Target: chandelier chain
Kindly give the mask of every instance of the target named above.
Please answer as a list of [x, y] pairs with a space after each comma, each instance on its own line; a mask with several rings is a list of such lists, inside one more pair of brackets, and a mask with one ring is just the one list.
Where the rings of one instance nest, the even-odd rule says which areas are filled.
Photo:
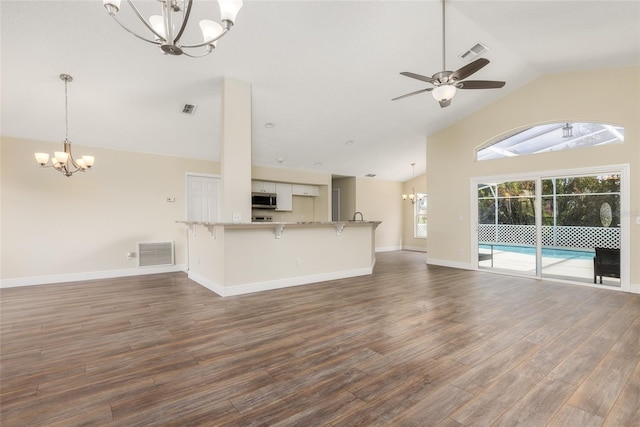
[[69, 79], [65, 78], [65, 127], [65, 141], [68, 141], [68, 90], [67, 88], [68, 84], [68, 80]]

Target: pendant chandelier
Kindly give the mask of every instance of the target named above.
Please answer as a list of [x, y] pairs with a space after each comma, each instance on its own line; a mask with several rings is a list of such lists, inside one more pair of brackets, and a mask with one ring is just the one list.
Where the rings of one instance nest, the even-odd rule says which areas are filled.
[[[193, 0], [157, 0], [161, 5], [161, 15], [152, 15], [146, 20], [142, 15], [132, 0], [126, 0], [135, 15], [150, 32], [146, 37], [140, 35], [126, 27], [116, 16], [120, 9], [121, 0], [103, 0], [104, 6], [111, 17], [124, 29], [133, 35], [145, 41], [159, 46], [165, 54], [176, 55], [185, 55], [191, 57], [202, 57], [208, 55], [216, 46], [217, 40], [224, 36], [234, 24], [236, 16], [243, 4], [242, 0], [218, 0], [220, 11], [220, 23], [210, 20], [201, 20], [199, 24], [202, 34], [203, 42], [188, 44], [181, 44], [181, 38], [189, 21]], [[204, 47], [204, 52], [197, 54], [187, 53], [184, 49], [199, 48]]]
[[[403, 200], [410, 200], [412, 204], [416, 204], [415, 203], [417, 199], [419, 201], [423, 199], [423, 195], [417, 195], [413, 186], [410, 194], [403, 194], [402, 196]], [[415, 162], [411, 164], [412, 168], [412, 179], [414, 178], [415, 172]]]
[[80, 171], [83, 172], [88, 169], [91, 169], [95, 160], [93, 156], [83, 156], [79, 159], [74, 159], [71, 152], [71, 143], [68, 139], [68, 112], [67, 89], [67, 84], [73, 80], [72, 76], [65, 74], [60, 74], [60, 79], [64, 81], [65, 87], [65, 138], [63, 142], [64, 151], [56, 151], [51, 159], [51, 165], [47, 166], [49, 159], [49, 154], [45, 153], [35, 153], [35, 160], [43, 167], [51, 167], [69, 177], [73, 174]]

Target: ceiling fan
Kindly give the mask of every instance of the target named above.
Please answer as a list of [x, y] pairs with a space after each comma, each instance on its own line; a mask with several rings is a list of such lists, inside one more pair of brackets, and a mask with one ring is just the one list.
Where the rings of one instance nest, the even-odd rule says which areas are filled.
[[445, 50], [445, 0], [442, 0], [442, 69], [445, 71], [441, 71], [430, 77], [410, 72], [402, 72], [399, 74], [429, 83], [434, 86], [409, 93], [392, 99], [393, 101], [425, 92], [432, 92], [433, 97], [437, 100], [442, 108], [449, 106], [453, 97], [458, 89], [487, 89], [500, 88], [504, 86], [506, 82], [500, 81], [474, 80], [462, 81], [478, 71], [490, 62], [485, 58], [480, 58], [462, 67], [455, 71], [446, 71]]

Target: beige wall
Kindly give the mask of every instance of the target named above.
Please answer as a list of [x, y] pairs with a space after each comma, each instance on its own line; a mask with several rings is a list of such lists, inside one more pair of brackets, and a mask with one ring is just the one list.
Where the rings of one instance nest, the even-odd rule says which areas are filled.
[[397, 250], [401, 249], [402, 227], [402, 206], [401, 202], [402, 188], [402, 183], [400, 182], [378, 180], [370, 178], [356, 178], [356, 199], [355, 210], [361, 212], [365, 220], [378, 221], [382, 222], [376, 230], [375, 245], [377, 251]]
[[[422, 251], [426, 251], [427, 245], [427, 240], [424, 238], [415, 238], [414, 227], [415, 206], [408, 200], [402, 202], [403, 220], [402, 247], [404, 249]], [[402, 194], [410, 194], [413, 188], [416, 193], [426, 193], [426, 173], [403, 183], [402, 186]]]
[[[429, 137], [427, 147], [427, 191], [429, 199], [428, 210], [428, 259], [451, 264], [473, 265], [470, 256], [471, 229], [470, 224], [470, 181], [472, 177], [489, 176], [622, 164], [630, 164], [631, 198], [630, 212], [623, 213], [630, 220], [631, 260], [631, 284], [640, 285], [640, 264], [632, 261], [640, 258], [640, 225], [635, 224], [635, 217], [640, 214], [640, 67], [631, 67], [547, 76], [541, 78], [505, 97], [439, 133]], [[620, 124], [625, 127], [625, 143], [619, 144], [479, 162], [474, 161], [474, 148], [506, 132], [542, 123], [559, 121], [596, 121]]]
[[[185, 172], [219, 174], [219, 164], [215, 162], [74, 146], [73, 153], [93, 154], [96, 158], [94, 170], [77, 174], [68, 178], [50, 168], [40, 168], [34, 160], [33, 152], [50, 152], [61, 149], [61, 143], [49, 143], [2, 137], [0, 150], [2, 154], [1, 172], [2, 231], [0, 243], [2, 247], [1, 279], [10, 279], [92, 272], [118, 271], [137, 268], [137, 259], [126, 260], [126, 252], [137, 252], [137, 242], [158, 241], [175, 241], [175, 263], [185, 264], [185, 227], [174, 222], [185, 218]], [[166, 197], [175, 197], [175, 203], [166, 202]]]
[[[175, 261], [178, 267], [185, 264], [186, 228], [174, 222], [185, 218], [185, 176], [186, 172], [220, 174], [220, 165], [216, 162], [84, 147], [73, 145], [73, 151], [78, 154], [92, 154], [97, 157], [94, 170], [67, 178], [49, 168], [41, 169], [32, 157], [34, 152], [52, 152], [60, 149], [61, 144], [3, 137], [0, 146], [0, 174], [1, 190], [0, 205], [1, 241], [0, 278], [3, 284], [30, 279], [35, 283], [84, 279], [100, 272], [106, 277], [122, 274], [138, 274], [137, 259], [127, 260], [126, 252], [137, 252], [137, 242], [175, 240]], [[400, 248], [402, 221], [402, 203], [388, 203], [399, 199], [402, 192], [402, 183], [352, 178], [354, 202], [348, 218], [357, 210], [362, 211], [366, 219], [383, 221], [376, 231], [376, 247], [380, 250]], [[331, 187], [331, 175], [253, 166], [253, 178], [284, 182], [296, 182], [317, 185], [324, 189], [320, 197], [293, 196], [293, 213], [268, 213], [275, 215], [274, 220], [292, 221], [309, 220], [323, 221], [329, 219], [330, 205], [328, 194]], [[175, 203], [166, 202], [166, 197], [175, 197]], [[356, 181], [359, 197], [355, 199]]]
[[356, 180], [353, 176], [348, 178], [339, 178], [333, 179], [332, 184], [333, 188], [337, 188], [340, 189], [340, 220], [351, 220], [356, 210]]
[[398, 182], [378, 180], [370, 178], [362, 178], [349, 177], [345, 178], [334, 178], [332, 187], [341, 189], [340, 196], [341, 200], [340, 213], [341, 220], [351, 220], [355, 212], [361, 212], [365, 220], [378, 221], [382, 222], [375, 231], [375, 247], [377, 251], [398, 250], [402, 247], [403, 216], [401, 200], [402, 190], [402, 183]]
[[222, 82], [221, 137], [220, 157], [221, 161], [221, 222], [251, 222], [251, 200], [248, 196], [251, 191], [251, 153], [252, 149], [251, 126], [251, 85], [234, 79], [224, 78]]

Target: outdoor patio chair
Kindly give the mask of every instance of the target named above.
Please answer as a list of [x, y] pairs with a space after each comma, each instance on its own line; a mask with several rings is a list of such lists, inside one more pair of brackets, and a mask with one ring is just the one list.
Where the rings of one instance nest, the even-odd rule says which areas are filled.
[[602, 276], [609, 277], [620, 278], [620, 249], [600, 248], [595, 248], [595, 257], [593, 258], [594, 266], [594, 283], [597, 283], [596, 278], [600, 276], [600, 284], [602, 284]]

